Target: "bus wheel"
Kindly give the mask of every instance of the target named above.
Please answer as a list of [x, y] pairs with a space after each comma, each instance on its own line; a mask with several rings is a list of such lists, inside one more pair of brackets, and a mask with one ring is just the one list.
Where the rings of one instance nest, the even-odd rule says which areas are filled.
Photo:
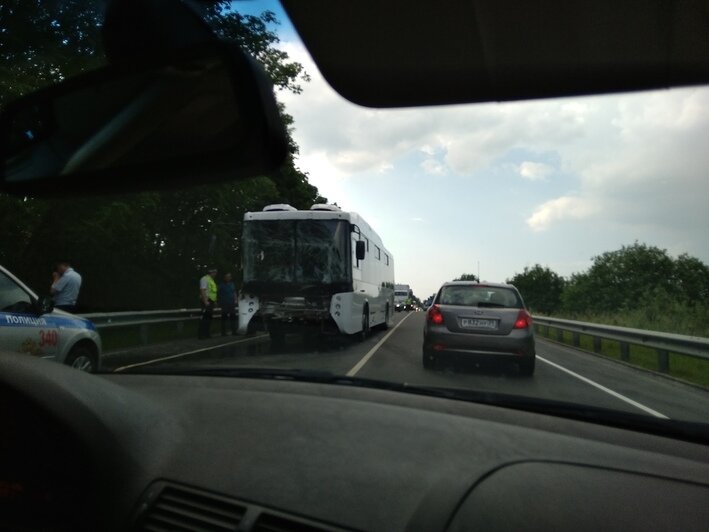
[[389, 327], [390, 311], [390, 307], [388, 303], [386, 304], [385, 313], [385, 319], [383, 323], [379, 326], [382, 330], [387, 330]]
[[364, 341], [370, 334], [369, 313], [368, 306], [365, 306], [362, 317], [362, 329], [360, 333], [360, 341]]

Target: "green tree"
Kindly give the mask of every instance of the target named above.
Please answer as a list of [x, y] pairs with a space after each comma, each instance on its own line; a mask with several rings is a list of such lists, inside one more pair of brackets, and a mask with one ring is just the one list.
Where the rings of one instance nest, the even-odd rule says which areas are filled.
[[564, 279], [548, 267], [543, 267], [536, 263], [532, 268], [525, 267], [523, 272], [515, 274], [512, 278], [506, 281], [518, 288], [527, 306], [533, 311], [548, 314], [555, 312], [561, 307], [561, 299], [564, 288]]
[[61, 1], [31, 0], [5, 0], [0, 7], [0, 106], [21, 95], [41, 87], [58, 82], [84, 71], [94, 69], [105, 63], [100, 36], [100, 31], [102, 16], [100, 3], [93, 0], [65, 0]]
[[591, 311], [592, 297], [593, 299], [591, 285], [588, 274], [584, 273], [574, 273], [566, 282], [561, 298], [562, 308], [564, 312], [573, 316], [580, 313]]
[[454, 281], [479, 281], [478, 277], [474, 274], [464, 273], [459, 276], [459, 277], [454, 279]]
[[709, 267], [698, 259], [685, 253], [675, 259], [674, 264], [674, 271], [671, 279], [673, 287], [684, 298], [691, 304], [701, 303], [705, 304], [709, 303]]
[[[572, 276], [562, 297], [565, 310], [573, 312], [590, 312], [594, 313], [611, 312], [635, 308], [649, 290], [660, 289], [668, 293], [680, 293], [675, 278], [676, 269], [675, 263], [666, 250], [636, 242], [632, 245], [623, 247], [619, 250], [604, 253], [593, 258], [593, 263], [587, 272]], [[682, 264], [689, 264], [683, 259]]]
[[289, 61], [288, 53], [276, 47], [280, 40], [274, 28], [280, 23], [274, 13], [270, 11], [265, 11], [258, 16], [242, 14], [233, 9], [232, 0], [222, 0], [208, 7], [205, 16], [215, 31], [220, 37], [237, 43], [259, 61], [271, 78], [276, 88], [288, 90], [297, 94], [303, 90], [299, 81], [309, 81], [309, 77], [300, 63]]

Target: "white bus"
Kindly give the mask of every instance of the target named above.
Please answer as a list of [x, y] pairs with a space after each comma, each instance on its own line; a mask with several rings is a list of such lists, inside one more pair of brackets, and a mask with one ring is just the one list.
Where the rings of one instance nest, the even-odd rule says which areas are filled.
[[388, 328], [394, 312], [394, 260], [374, 230], [356, 213], [342, 211], [338, 206], [319, 204], [301, 212], [289, 205], [269, 205], [260, 212], [245, 212], [242, 242], [243, 285], [239, 300], [239, 333], [246, 334], [251, 321], [258, 315], [263, 321], [274, 343], [281, 343], [288, 332], [306, 332], [357, 334], [364, 339], [373, 327]]

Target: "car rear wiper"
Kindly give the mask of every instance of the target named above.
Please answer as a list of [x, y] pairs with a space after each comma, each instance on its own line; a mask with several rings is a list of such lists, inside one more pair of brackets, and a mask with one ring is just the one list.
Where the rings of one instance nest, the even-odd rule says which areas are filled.
[[197, 367], [165, 367], [141, 368], [134, 373], [145, 373], [167, 375], [182, 375], [284, 380], [363, 387], [449, 399], [514, 409], [577, 420], [705, 444], [709, 443], [709, 424], [667, 419], [661, 419], [639, 414], [574, 403], [516, 395], [456, 388], [435, 387], [340, 375], [324, 370], [296, 369], [286, 369], [250, 367], [199, 366]]

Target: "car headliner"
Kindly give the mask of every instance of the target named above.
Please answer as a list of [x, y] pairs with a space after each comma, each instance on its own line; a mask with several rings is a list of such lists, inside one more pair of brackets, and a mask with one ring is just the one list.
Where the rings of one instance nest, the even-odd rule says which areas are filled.
[[709, 15], [709, 4], [698, 0], [588, 0], [457, 0], [440, 4], [415, 0], [336, 2], [329, 0], [283, 0], [283, 5], [324, 77], [340, 95], [358, 104], [375, 107], [393, 107], [525, 99], [640, 90], [709, 83], [709, 34], [705, 28]]

